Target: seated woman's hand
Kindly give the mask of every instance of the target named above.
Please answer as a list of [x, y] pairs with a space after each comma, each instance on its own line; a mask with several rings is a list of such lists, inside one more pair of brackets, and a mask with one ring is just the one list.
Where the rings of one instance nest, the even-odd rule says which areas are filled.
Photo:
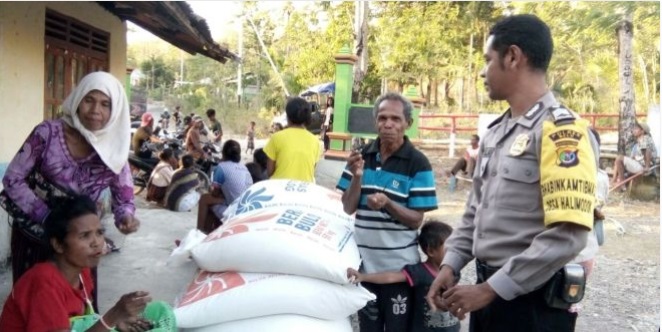
[[[120, 298], [113, 308], [110, 309], [106, 316], [113, 318], [113, 322], [118, 326], [123, 326], [127, 327], [130, 325], [133, 329], [135, 324], [138, 320], [138, 316], [142, 314], [147, 304], [152, 300], [148, 292], [140, 291], [125, 294]], [[141, 331], [140, 329], [135, 331]]]
[[120, 332], [136, 332], [149, 331], [154, 328], [154, 324], [148, 320], [141, 318], [137, 318], [135, 321], [131, 322], [128, 321], [119, 323], [116, 328]]

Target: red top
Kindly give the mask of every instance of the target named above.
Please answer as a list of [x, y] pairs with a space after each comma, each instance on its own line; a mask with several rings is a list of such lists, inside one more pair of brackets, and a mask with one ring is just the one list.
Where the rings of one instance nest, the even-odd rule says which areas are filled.
[[[56, 330], [69, 330], [71, 326], [69, 318], [75, 316], [83, 315], [85, 307], [85, 296], [83, 290], [73, 288], [53, 263], [48, 262], [37, 264], [25, 273], [14, 286], [12, 292], [6, 300], [0, 319], [0, 331], [7, 332], [44, 332]], [[91, 299], [91, 295], [93, 284], [89, 268], [82, 271], [82, 278], [87, 294], [87, 298]]]

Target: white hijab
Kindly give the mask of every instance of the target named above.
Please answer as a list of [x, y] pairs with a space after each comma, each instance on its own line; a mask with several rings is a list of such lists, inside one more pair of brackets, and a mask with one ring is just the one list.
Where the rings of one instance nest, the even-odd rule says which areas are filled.
[[[111, 74], [104, 72], [94, 72], [83, 77], [74, 90], [65, 100], [62, 106], [64, 115], [63, 120], [69, 125], [78, 130], [93, 147], [102, 160], [115, 174], [119, 174], [127, 162], [129, 153], [130, 139], [130, 123], [129, 106], [123, 85]], [[88, 131], [81, 123], [78, 116], [78, 106], [84, 97], [92, 90], [97, 90], [108, 96], [111, 100], [111, 114], [108, 122], [103, 129], [96, 131]]]

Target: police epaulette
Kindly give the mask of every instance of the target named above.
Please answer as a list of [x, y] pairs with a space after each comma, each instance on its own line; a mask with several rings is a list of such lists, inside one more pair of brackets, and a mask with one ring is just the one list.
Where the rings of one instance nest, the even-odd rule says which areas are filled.
[[560, 105], [561, 106], [554, 107], [550, 107], [549, 110], [554, 120], [554, 123], [557, 125], [565, 124], [574, 123], [574, 122], [576, 118], [572, 113], [572, 112], [565, 108], [564, 106]]

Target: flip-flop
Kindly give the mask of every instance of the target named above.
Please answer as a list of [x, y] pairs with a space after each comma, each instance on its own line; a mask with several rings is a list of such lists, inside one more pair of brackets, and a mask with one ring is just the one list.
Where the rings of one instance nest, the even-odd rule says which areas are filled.
[[107, 238], [104, 240], [106, 241], [106, 245], [109, 251], [112, 252], [118, 252], [120, 251], [120, 247], [119, 249], [115, 244], [114, 241], [111, 240]]

